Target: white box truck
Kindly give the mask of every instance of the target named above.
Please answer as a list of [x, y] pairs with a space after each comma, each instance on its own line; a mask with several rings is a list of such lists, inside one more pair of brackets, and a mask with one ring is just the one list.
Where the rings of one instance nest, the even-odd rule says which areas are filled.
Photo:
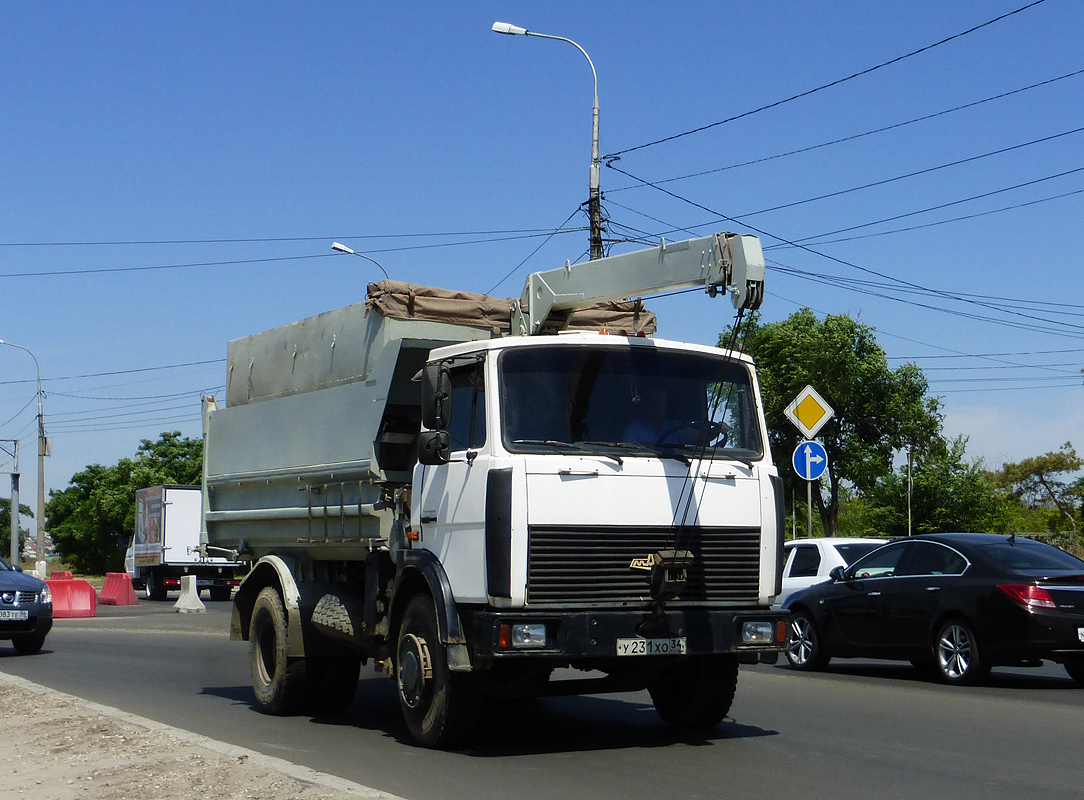
[[422, 746], [447, 747], [471, 735], [481, 704], [511, 697], [647, 689], [663, 721], [690, 729], [718, 724], [731, 707], [740, 663], [775, 660], [785, 643], [785, 617], [770, 606], [779, 586], [783, 535], [781, 482], [771, 458], [753, 363], [739, 352], [651, 338], [655, 318], [631, 297], [692, 287], [729, 295], [737, 309], [757, 308], [763, 293], [764, 260], [756, 237], [719, 234], [530, 275], [518, 301], [389, 282], [370, 285], [366, 301], [228, 344], [226, 405], [204, 398], [204, 519], [207, 546], [254, 564], [234, 599], [232, 638], [249, 640], [252, 683], [260, 710], [274, 714], [346, 708], [353, 696], [361, 664], [371, 661], [394, 681], [407, 730]]
[[180, 579], [187, 575], [196, 575], [198, 589], [207, 589], [211, 600], [228, 600], [249, 566], [220, 556], [207, 556], [200, 545], [201, 515], [201, 490], [199, 486], [166, 485], [141, 489], [136, 492], [135, 531], [126, 553], [125, 566], [136, 587], [143, 588], [149, 600], [165, 600], [168, 590], [180, 588]]

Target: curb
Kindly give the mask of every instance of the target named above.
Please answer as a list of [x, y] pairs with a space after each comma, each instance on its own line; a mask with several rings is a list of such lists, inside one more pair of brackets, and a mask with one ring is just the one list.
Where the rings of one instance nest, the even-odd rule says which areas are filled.
[[164, 734], [181, 741], [198, 746], [211, 752], [234, 760], [243, 759], [254, 765], [328, 790], [340, 792], [368, 800], [405, 800], [398, 796], [279, 758], [210, 738], [111, 707], [98, 704], [76, 696], [36, 684], [23, 678], [0, 672], [0, 683], [23, 691], [50, 697], [59, 697], [85, 708], [88, 712], [131, 724], [152, 731]]

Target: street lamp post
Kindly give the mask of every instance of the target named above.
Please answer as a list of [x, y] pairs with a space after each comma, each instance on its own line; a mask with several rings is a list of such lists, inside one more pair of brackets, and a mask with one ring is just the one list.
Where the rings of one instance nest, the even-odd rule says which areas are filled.
[[[36, 557], [38, 561], [45, 561], [44, 518], [44, 495], [45, 491], [44, 472], [44, 459], [47, 453], [47, 439], [45, 435], [43, 412], [40, 366], [36, 357], [28, 348], [0, 339], [0, 345], [5, 345], [19, 349], [29, 354], [35, 363], [38, 417], [38, 484], [36, 534]], [[18, 515], [18, 508], [12, 508], [13, 517]]]
[[590, 57], [581, 45], [568, 38], [529, 31], [527, 29], [503, 22], [495, 22], [492, 27], [493, 31], [500, 34], [530, 36], [566, 42], [577, 48], [587, 60], [591, 68], [594, 84], [592, 140], [592, 152], [589, 179], [589, 194], [588, 209], [590, 221], [590, 256], [593, 261], [603, 257], [600, 175], [599, 136], [599, 111], [597, 73]]
[[385, 268], [376, 260], [364, 254], [359, 253], [344, 245], [338, 242], [333, 242], [332, 249], [341, 252], [354, 255], [370, 261], [381, 269], [387, 279], [390, 280], [390, 277]]

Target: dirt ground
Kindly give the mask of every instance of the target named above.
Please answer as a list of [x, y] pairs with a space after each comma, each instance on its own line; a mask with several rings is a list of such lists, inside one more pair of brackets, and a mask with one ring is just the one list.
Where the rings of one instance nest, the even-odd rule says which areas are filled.
[[395, 796], [249, 750], [220, 742], [32, 684], [20, 678], [0, 673], [0, 723], [4, 740], [0, 748], [0, 798], [27, 798], [33, 800], [170, 800], [256, 798], [263, 800], [357, 800], [361, 798], [396, 800]]

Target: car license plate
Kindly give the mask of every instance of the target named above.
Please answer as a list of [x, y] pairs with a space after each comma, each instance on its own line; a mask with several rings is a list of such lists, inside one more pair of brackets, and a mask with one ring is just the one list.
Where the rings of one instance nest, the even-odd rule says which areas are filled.
[[648, 639], [640, 637], [618, 639], [616, 643], [616, 656], [663, 655], [686, 655], [686, 637], [681, 637]]
[[24, 609], [22, 610], [0, 610], [0, 621], [27, 621], [29, 618], [29, 611]]

